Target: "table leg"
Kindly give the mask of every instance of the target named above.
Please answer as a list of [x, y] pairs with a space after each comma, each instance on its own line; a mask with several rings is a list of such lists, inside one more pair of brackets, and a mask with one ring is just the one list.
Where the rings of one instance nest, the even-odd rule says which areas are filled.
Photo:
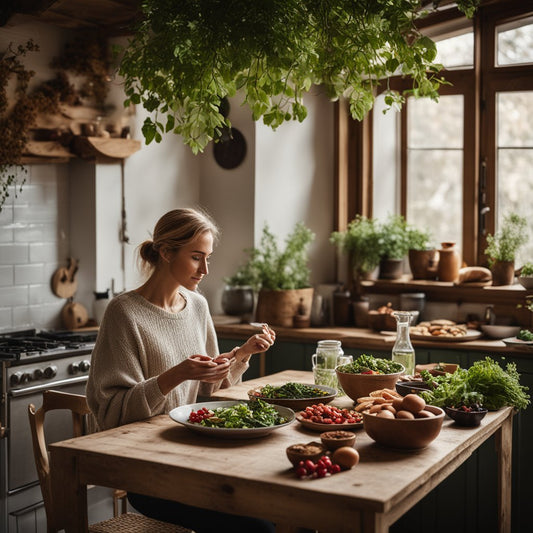
[[51, 469], [52, 497], [54, 504], [55, 520], [59, 529], [64, 528], [67, 533], [86, 533], [88, 529], [87, 500], [87, 486], [78, 484], [78, 478], [77, 463], [75, 459], [53, 450], [51, 452]]
[[511, 486], [512, 474], [511, 470], [512, 454], [512, 411], [495, 435], [496, 448], [498, 459], [498, 508], [499, 514], [498, 518], [499, 526], [499, 533], [511, 533]]

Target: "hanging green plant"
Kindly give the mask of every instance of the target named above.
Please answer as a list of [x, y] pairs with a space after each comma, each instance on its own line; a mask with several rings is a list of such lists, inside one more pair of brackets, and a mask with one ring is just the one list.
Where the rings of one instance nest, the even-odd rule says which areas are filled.
[[[330, 98], [347, 97], [352, 116], [360, 121], [373, 106], [375, 88], [379, 81], [398, 74], [411, 77], [413, 84], [410, 94], [437, 99], [439, 86], [445, 81], [437, 75], [442, 66], [434, 64], [436, 47], [433, 41], [419, 33], [415, 24], [424, 14], [420, 0], [320, 0], [271, 0], [267, 2], [240, 0], [183, 0], [176, 2], [165, 0], [142, 0], [143, 19], [125, 50], [119, 71], [125, 78], [126, 104], [141, 104], [154, 115], [145, 120], [143, 134], [147, 143], [161, 141], [163, 134], [171, 131], [182, 136], [194, 153], [201, 151], [230, 122], [218, 110], [221, 100], [240, 91], [255, 120], [261, 119], [274, 129], [287, 120], [303, 121], [307, 113], [302, 97], [315, 83], [324, 86]], [[467, 15], [472, 15], [478, 0], [459, 0], [457, 4]], [[389, 91], [385, 99], [389, 106], [401, 105], [405, 95]]]

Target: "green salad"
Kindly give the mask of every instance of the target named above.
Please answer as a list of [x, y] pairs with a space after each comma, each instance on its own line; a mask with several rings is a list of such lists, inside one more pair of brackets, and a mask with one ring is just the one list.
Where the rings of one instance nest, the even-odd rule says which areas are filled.
[[268, 384], [262, 387], [258, 393], [262, 397], [272, 399], [303, 399], [312, 398], [331, 395], [328, 391], [319, 388], [314, 386], [300, 383], [289, 382], [281, 386], [275, 386]]
[[377, 358], [371, 355], [363, 354], [352, 362], [341, 366], [337, 368], [340, 372], [358, 374], [391, 374], [403, 371], [404, 369], [402, 365], [387, 359]]
[[201, 420], [200, 424], [207, 427], [228, 428], [254, 428], [269, 427], [286, 423], [287, 419], [279, 414], [275, 407], [259, 399], [254, 399], [246, 403], [238, 404], [228, 407], [220, 407], [212, 410], [212, 415]]

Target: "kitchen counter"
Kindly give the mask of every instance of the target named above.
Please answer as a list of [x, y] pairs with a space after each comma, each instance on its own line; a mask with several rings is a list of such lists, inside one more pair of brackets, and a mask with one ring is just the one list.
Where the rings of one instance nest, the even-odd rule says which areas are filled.
[[[394, 334], [386, 335], [366, 328], [345, 327], [295, 328], [275, 327], [277, 341], [290, 342], [315, 343], [319, 340], [326, 339], [333, 339], [342, 341], [343, 347], [382, 351], [392, 349], [395, 338]], [[533, 349], [521, 346], [513, 347], [507, 346], [502, 340], [493, 340], [483, 337], [474, 340], [462, 341], [428, 339], [428, 340], [411, 339], [414, 348], [438, 349], [443, 350], [460, 350], [472, 352], [498, 353], [502, 355], [525, 354], [533, 354]], [[219, 338], [246, 339], [259, 330], [247, 324], [236, 323], [237, 318], [224, 316], [213, 316], [215, 327]]]

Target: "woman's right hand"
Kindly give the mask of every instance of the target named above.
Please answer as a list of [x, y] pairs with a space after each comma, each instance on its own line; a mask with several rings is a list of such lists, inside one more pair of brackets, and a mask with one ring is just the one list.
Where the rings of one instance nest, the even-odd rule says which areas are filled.
[[216, 383], [224, 379], [228, 376], [232, 361], [226, 358], [218, 357], [216, 360], [208, 356], [202, 355], [193, 355], [166, 371], [159, 375], [157, 380], [161, 392], [165, 395], [181, 383], [188, 380], [197, 380], [209, 383]]

